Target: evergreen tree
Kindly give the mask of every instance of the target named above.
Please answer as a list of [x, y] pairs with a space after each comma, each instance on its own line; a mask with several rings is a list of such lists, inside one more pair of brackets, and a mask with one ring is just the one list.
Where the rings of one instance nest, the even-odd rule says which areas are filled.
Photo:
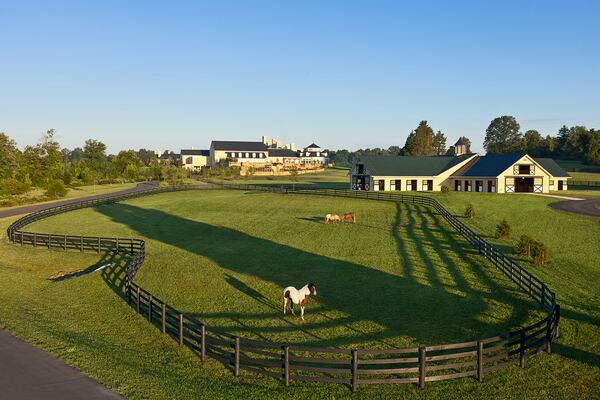
[[442, 132], [438, 130], [438, 132], [434, 135], [433, 140], [433, 142], [434, 154], [439, 155], [445, 154], [447, 150], [446, 147], [447, 140], [445, 136]]
[[412, 131], [407, 138], [405, 146], [403, 150], [405, 154], [415, 156], [426, 156], [435, 154], [434, 143], [434, 134], [432, 128], [426, 123], [428, 121], [422, 120], [416, 130]]

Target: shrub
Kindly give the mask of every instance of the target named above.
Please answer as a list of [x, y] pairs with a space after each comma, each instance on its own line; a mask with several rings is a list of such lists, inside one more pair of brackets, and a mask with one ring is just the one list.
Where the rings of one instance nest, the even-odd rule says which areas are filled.
[[466, 208], [465, 212], [464, 214], [466, 218], [470, 218], [471, 219], [475, 217], [475, 209], [473, 204], [469, 204]]
[[531, 237], [527, 235], [521, 235], [521, 236], [518, 243], [516, 247], [517, 253], [522, 256], [525, 256], [530, 257], [532, 254], [532, 247], [534, 243], [535, 240]]
[[12, 178], [7, 179], [0, 179], [0, 197], [4, 197], [18, 195], [22, 195], [30, 191], [31, 187], [29, 183], [24, 183]]
[[52, 180], [48, 186], [47, 191], [46, 189], [45, 195], [51, 198], [56, 198], [63, 197], [67, 194], [68, 190], [65, 186], [62, 180]]
[[546, 245], [540, 241], [535, 240], [532, 245], [532, 255], [535, 265], [545, 265], [549, 258], [549, 253], [548, 249]]
[[506, 239], [510, 237], [510, 234], [512, 229], [508, 222], [507, 222], [505, 218], [496, 226], [496, 232], [495, 237], [499, 239]]
[[441, 193], [446, 195], [447, 194], [449, 193], [450, 189], [447, 185], [442, 185], [441, 188]]

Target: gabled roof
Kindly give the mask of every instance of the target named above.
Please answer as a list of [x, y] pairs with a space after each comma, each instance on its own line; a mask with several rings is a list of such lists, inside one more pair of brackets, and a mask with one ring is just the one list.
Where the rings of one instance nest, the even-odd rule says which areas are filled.
[[187, 149], [183, 149], [179, 152], [183, 156], [190, 155], [205, 156], [209, 156], [211, 151], [207, 150]]
[[519, 154], [489, 155], [481, 156], [477, 158], [473, 165], [462, 174], [462, 176], [481, 177], [490, 177], [499, 175], [508, 168], [522, 158], [525, 154], [521, 153]]
[[308, 146], [306, 147], [309, 148], [320, 148], [320, 146], [316, 145], [318, 144], [313, 143]]
[[268, 155], [271, 157], [298, 157], [298, 152], [294, 151], [290, 149], [280, 148], [271, 148], [269, 149], [268, 150]]
[[541, 165], [545, 170], [555, 177], [570, 177], [566, 170], [557, 164], [553, 159], [549, 158], [535, 158], [535, 161]]
[[452, 156], [441, 155], [439, 156], [360, 156], [356, 162], [361, 162], [366, 166], [367, 170], [371, 175], [382, 176], [435, 176], [465, 160], [473, 155], [463, 155], [458, 157]]
[[267, 147], [264, 143], [260, 142], [246, 141], [216, 141], [212, 140], [211, 146], [216, 150], [220, 150], [223, 151], [227, 150], [234, 151], [266, 151]]
[[465, 138], [461, 136], [455, 144], [455, 146], [462, 145], [467, 145], [467, 142]]

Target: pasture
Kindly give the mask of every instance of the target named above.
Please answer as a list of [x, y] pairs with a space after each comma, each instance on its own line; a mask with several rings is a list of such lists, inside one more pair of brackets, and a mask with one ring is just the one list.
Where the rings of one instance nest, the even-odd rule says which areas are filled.
[[[248, 337], [323, 346], [388, 348], [469, 340], [493, 335], [524, 324], [539, 316], [539, 311], [428, 208], [352, 199], [219, 191], [206, 193], [186, 192], [159, 195], [60, 215], [31, 225], [34, 231], [146, 238], [148, 258], [136, 281], [186, 313], [195, 314], [213, 326]], [[232, 396], [271, 397], [288, 392], [309, 397], [322, 395], [347, 396], [346, 389], [325, 385], [297, 385], [285, 390], [267, 378], [250, 375], [235, 381], [219, 363], [199, 364], [189, 352], [177, 348], [127, 307], [102, 277], [107, 274], [93, 274], [52, 284], [46, 277], [96, 263], [98, 256], [14, 247], [1, 243], [5, 258], [1, 261], [2, 287], [2, 324], [20, 336], [60, 356], [130, 398], [194, 398], [227, 393]], [[439, 199], [459, 215], [467, 201], [476, 203], [479, 217], [471, 221], [479, 232], [491, 232], [500, 215], [514, 217], [515, 230], [550, 229], [557, 222], [572, 222], [564, 230], [566, 242], [575, 251], [557, 251], [551, 264], [535, 272], [556, 290], [565, 311], [557, 353], [533, 358], [526, 370], [512, 368], [492, 374], [484, 385], [468, 380], [431, 385], [421, 396], [459, 398], [468, 393], [507, 398], [523, 392], [548, 397], [564, 397], [589, 392], [591, 384], [598, 380], [598, 339], [587, 337], [598, 333], [598, 311], [589, 306], [598, 283], [598, 272], [593, 265], [599, 250], [585, 244], [581, 228], [598, 237], [597, 220], [568, 216], [546, 209], [543, 203], [552, 199], [523, 196], [524, 209], [503, 203], [504, 195], [454, 194]], [[320, 296], [309, 300], [304, 324], [297, 317], [281, 315], [281, 288], [288, 285], [302, 286], [310, 280], [315, 282]], [[367, 397], [415, 395], [416, 388], [405, 385], [367, 388], [357, 395]], [[325, 212], [357, 212], [358, 224], [322, 225], [321, 218]], [[557, 237], [549, 248], [564, 249]], [[35, 323], [23, 327], [24, 317]], [[498, 242], [509, 250], [510, 243]]]

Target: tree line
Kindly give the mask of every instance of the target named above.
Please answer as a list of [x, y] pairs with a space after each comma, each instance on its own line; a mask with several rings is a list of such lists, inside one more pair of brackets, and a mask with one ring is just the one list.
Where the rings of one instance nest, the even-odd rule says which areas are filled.
[[[591, 165], [600, 165], [600, 131], [583, 126], [561, 127], [555, 136], [548, 134], [544, 136], [537, 130], [533, 129], [521, 132], [520, 125], [513, 116], [500, 116], [491, 121], [485, 133], [484, 147], [487, 154], [527, 153], [535, 157], [547, 157], [578, 160]], [[403, 147], [391, 146], [387, 148], [374, 148], [360, 149], [356, 151], [340, 150], [329, 152], [330, 158], [335, 165], [343, 167], [351, 166], [355, 158], [365, 155], [380, 155], [391, 156], [398, 155], [427, 156], [449, 154], [454, 154], [454, 146], [447, 147], [447, 140], [445, 136], [440, 130], [436, 132], [428, 125], [427, 121], [421, 121], [416, 129], [409, 133]], [[467, 146], [467, 152], [470, 152], [471, 141], [468, 137], [460, 137]]]
[[95, 139], [86, 140], [84, 146], [73, 149], [62, 148], [55, 137], [55, 130], [51, 129], [42, 134], [38, 144], [28, 145], [22, 150], [18, 148], [16, 142], [4, 133], [0, 131], [0, 197], [26, 193], [31, 187], [46, 188], [56, 188], [61, 193], [60, 187], [123, 182], [131, 182], [147, 180], [162, 180], [177, 181], [183, 179], [185, 172], [170, 161], [160, 161], [154, 151], [145, 149], [133, 150], [124, 150], [115, 155], [107, 154], [105, 144]]

